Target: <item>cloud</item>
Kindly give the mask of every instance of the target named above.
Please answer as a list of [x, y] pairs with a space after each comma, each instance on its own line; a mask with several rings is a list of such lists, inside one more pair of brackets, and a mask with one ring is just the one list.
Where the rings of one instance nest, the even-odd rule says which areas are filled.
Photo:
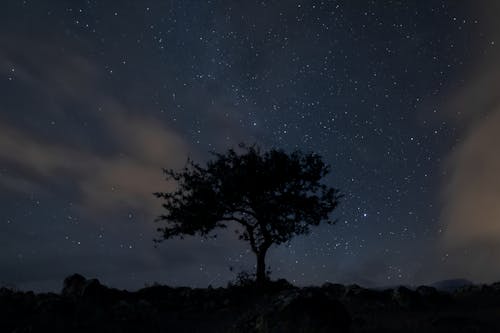
[[443, 168], [446, 175], [442, 191], [442, 199], [443, 207], [441, 219], [444, 226], [440, 246], [445, 259], [441, 264], [445, 270], [452, 273], [481, 281], [497, 280], [500, 275], [500, 268], [497, 263], [500, 258], [500, 125], [500, 68], [500, 51], [494, 42], [500, 43], [500, 30], [496, 18], [500, 5], [492, 3], [493, 7], [484, 6], [480, 8], [483, 23], [482, 28], [486, 28], [485, 38], [481, 47], [484, 51], [478, 59], [463, 86], [451, 93], [448, 104], [445, 109], [446, 113], [462, 131], [460, 140], [446, 158]]
[[60, 143], [48, 142], [22, 130], [5, 124], [0, 125], [0, 159], [20, 170], [19, 174], [2, 174], [0, 182], [5, 188], [28, 193], [42, 187], [42, 182], [60, 182], [62, 178], [71, 183], [80, 194], [82, 206], [90, 211], [114, 211], [125, 205], [131, 208], [149, 210], [159, 203], [153, 201], [152, 192], [165, 188], [166, 184], [163, 179], [162, 167], [178, 167], [186, 158], [188, 149], [181, 137], [174, 132], [154, 123], [149, 119], [117, 112], [107, 117], [109, 132], [109, 140], [118, 143], [113, 154], [103, 156]]
[[[178, 167], [184, 163], [190, 147], [176, 130], [169, 128], [149, 115], [148, 110], [136, 110], [124, 105], [114, 96], [101, 87], [102, 76], [98, 68], [81, 56], [58, 52], [59, 48], [49, 42], [43, 43], [34, 41], [29, 52], [25, 52], [24, 47], [11, 40], [2, 39], [0, 55], [0, 73], [14, 76], [15, 81], [27, 92], [25, 98], [30, 98], [32, 92], [40, 97], [26, 102], [32, 109], [17, 111], [26, 113], [23, 120], [15, 119], [15, 106], [0, 104], [0, 109], [4, 115], [0, 119], [0, 160], [10, 168], [0, 174], [0, 186], [9, 191], [30, 193], [49, 190], [43, 185], [61, 183], [72, 188], [81, 210], [90, 213], [111, 212], [126, 208], [152, 212], [159, 205], [151, 193], [158, 190], [166, 190], [169, 185], [163, 180], [162, 167]], [[59, 126], [69, 126], [61, 131], [63, 140], [48, 131], [36, 131], [24, 120], [41, 114], [51, 115], [55, 113], [64, 114], [69, 121]], [[85, 137], [90, 131], [72, 133], [71, 117], [76, 117], [78, 111], [99, 121], [95, 131], [102, 149], [76, 144], [92, 138]], [[68, 103], [77, 108], [69, 108]]]
[[[0, 101], [0, 189], [6, 198], [18, 198], [12, 194], [40, 199], [44, 206], [28, 217], [16, 218], [21, 209], [6, 210], [6, 215], [14, 221], [8, 225], [3, 225], [5, 243], [9, 244], [0, 259], [7, 265], [1, 273], [5, 281], [42, 283], [45, 279], [49, 289], [59, 284], [63, 276], [77, 271], [109, 278], [127, 280], [131, 271], [137, 273], [164, 270], [166, 263], [174, 276], [180, 270], [196, 266], [190, 250], [200, 248], [199, 242], [172, 242], [160, 249], [153, 249], [154, 217], [161, 211], [161, 204], [151, 193], [157, 191], [166, 191], [174, 185], [165, 181], [162, 168], [178, 168], [184, 164], [188, 154], [196, 154], [177, 129], [167, 126], [145, 104], [141, 109], [126, 104], [105, 85], [106, 77], [98, 65], [78, 54], [78, 50], [62, 52], [57, 41], [20, 38], [0, 38], [0, 77], [13, 77], [5, 86], [4, 97]], [[70, 224], [65, 219], [66, 215], [78, 216], [78, 224]], [[130, 220], [122, 218], [131, 211], [136, 219]], [[48, 269], [55, 260], [62, 264], [55, 269]], [[60, 120], [51, 127], [50, 119]], [[96, 236], [104, 233], [104, 242]], [[50, 198], [55, 199], [56, 204], [50, 203]]]

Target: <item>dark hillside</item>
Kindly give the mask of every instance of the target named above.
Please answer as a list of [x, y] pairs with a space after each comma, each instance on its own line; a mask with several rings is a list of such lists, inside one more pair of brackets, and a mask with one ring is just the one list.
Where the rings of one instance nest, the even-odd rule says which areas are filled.
[[422, 286], [414, 290], [403, 287], [384, 290], [373, 290], [354, 285], [326, 284], [321, 287], [296, 288], [283, 279], [270, 283], [263, 289], [256, 289], [252, 284], [222, 288], [195, 289], [183, 287], [175, 288], [157, 285], [144, 288], [135, 292], [122, 291], [101, 285], [97, 279], [88, 280], [76, 274], [65, 279], [61, 294], [24, 292], [4, 288], [0, 289], [0, 332], [7, 332], [330, 332], [500, 332], [500, 284], [477, 286], [467, 286], [450, 293], [442, 292], [432, 287]]

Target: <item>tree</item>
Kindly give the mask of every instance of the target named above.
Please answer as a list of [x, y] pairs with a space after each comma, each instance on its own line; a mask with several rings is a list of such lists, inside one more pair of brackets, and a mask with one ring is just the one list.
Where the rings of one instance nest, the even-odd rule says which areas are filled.
[[213, 153], [215, 159], [210, 161], [203, 167], [189, 159], [185, 167], [179, 171], [164, 169], [167, 179], [177, 182], [178, 187], [175, 191], [154, 193], [156, 197], [163, 199], [163, 203], [166, 213], [159, 216], [155, 221], [167, 223], [158, 229], [162, 236], [157, 242], [179, 236], [198, 234], [207, 238], [215, 228], [226, 228], [229, 223], [236, 223], [241, 226], [240, 239], [248, 242], [257, 259], [256, 282], [260, 285], [267, 281], [265, 259], [268, 248], [291, 240], [296, 235], [310, 233], [310, 226], [315, 226], [323, 222], [334, 223], [328, 216], [336, 208], [341, 197], [339, 191], [319, 182], [330, 172], [330, 167], [324, 163], [318, 154], [297, 152], [287, 153], [282, 150], [274, 149], [262, 153], [259, 147], [240, 144], [240, 152], [230, 149], [224, 154]]

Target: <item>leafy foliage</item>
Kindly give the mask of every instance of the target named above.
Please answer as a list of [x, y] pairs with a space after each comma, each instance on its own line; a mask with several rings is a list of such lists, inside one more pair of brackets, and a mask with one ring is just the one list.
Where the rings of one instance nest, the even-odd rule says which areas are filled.
[[185, 167], [179, 171], [168, 169], [164, 170], [168, 180], [177, 181], [178, 187], [174, 192], [157, 192], [156, 196], [164, 200], [163, 206], [167, 212], [158, 217], [156, 221], [165, 221], [166, 225], [157, 229], [163, 237], [157, 241], [178, 236], [198, 234], [207, 237], [214, 229], [227, 227], [228, 223], [238, 223], [244, 227], [239, 239], [248, 241], [255, 255], [263, 257], [270, 246], [288, 241], [295, 235], [310, 233], [310, 226], [316, 226], [322, 222], [333, 223], [329, 218], [329, 214], [336, 208], [341, 197], [337, 190], [321, 183], [321, 179], [329, 173], [330, 169], [317, 154], [305, 154], [299, 151], [289, 153], [275, 149], [263, 153], [257, 146], [248, 146], [241, 144], [240, 153], [231, 148], [224, 154], [214, 153], [215, 159], [210, 161], [203, 167], [189, 159]]

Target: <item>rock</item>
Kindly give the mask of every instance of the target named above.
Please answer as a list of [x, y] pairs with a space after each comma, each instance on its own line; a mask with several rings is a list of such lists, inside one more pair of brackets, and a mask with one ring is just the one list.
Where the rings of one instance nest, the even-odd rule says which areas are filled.
[[116, 304], [112, 307], [112, 311], [114, 319], [121, 321], [130, 321], [136, 318], [137, 317], [137, 313], [135, 311], [134, 306], [123, 300], [121, 300]]
[[321, 289], [325, 291], [327, 295], [328, 296], [334, 298], [343, 298], [346, 293], [346, 288], [345, 286], [341, 284], [331, 283], [326, 283], [322, 285]]
[[275, 333], [292, 333], [307, 332], [311, 333], [336, 332], [348, 332], [351, 322], [350, 316], [345, 308], [339, 301], [327, 297], [319, 291], [310, 291], [305, 292], [297, 291], [286, 292], [278, 296], [274, 302], [266, 306], [255, 315], [245, 322], [236, 325], [234, 332]]
[[143, 299], [146, 299], [152, 302], [155, 302], [171, 298], [174, 289], [170, 287], [166, 286], [165, 286], [156, 285], [144, 288], [137, 291], [138, 296]]
[[108, 289], [106, 286], [101, 285], [99, 281], [96, 279], [90, 279], [92, 280], [87, 280], [83, 287], [81, 291], [81, 296], [83, 297], [92, 299], [97, 300], [104, 300], [106, 293]]
[[419, 293], [408, 288], [401, 286], [393, 291], [392, 297], [395, 302], [400, 306], [404, 308], [408, 308], [412, 309], [417, 308], [421, 305], [421, 299]]
[[494, 290], [493, 286], [487, 285], [482, 285], [480, 288], [480, 292], [482, 293], [491, 295], [492, 294], [495, 292], [495, 288]]
[[438, 291], [436, 288], [428, 286], [420, 286], [415, 290], [420, 296], [422, 301], [426, 306], [437, 307], [447, 304], [452, 303], [452, 299], [449, 293], [443, 292]]
[[438, 293], [437, 289], [435, 287], [427, 286], [419, 286], [418, 288], [417, 286], [416, 292], [423, 297], [432, 297], [437, 295]]
[[465, 286], [455, 289], [452, 293], [453, 295], [458, 296], [463, 296], [473, 294], [477, 294], [481, 293], [481, 286], [477, 285], [468, 285], [470, 286]]
[[347, 297], [351, 297], [359, 295], [364, 288], [363, 288], [356, 284], [352, 284], [345, 287], [345, 296]]
[[295, 286], [285, 279], [279, 279], [275, 281], [269, 281], [266, 285], [266, 292], [278, 293], [279, 292], [287, 290], [295, 289]]
[[84, 287], [86, 282], [87, 282], [86, 278], [79, 274], [74, 274], [70, 276], [69, 276], [64, 280], [63, 284], [62, 295], [65, 296], [77, 296], [75, 297], [81, 296]]
[[4, 287], [1, 287], [0, 290], [0, 298], [10, 297], [13, 293], [14, 293], [12, 289]]
[[376, 304], [381, 305], [379, 304], [384, 304], [390, 302], [391, 296], [385, 291], [381, 291], [370, 289], [364, 288], [357, 285], [351, 285], [346, 288], [345, 296], [344, 296], [347, 300], [365, 303]]
[[63, 284], [62, 295], [68, 297], [84, 298], [88, 301], [104, 303], [112, 303], [125, 296], [125, 295], [117, 290], [108, 288], [100, 283], [98, 279], [87, 279], [77, 273], [66, 278]]
[[500, 292], [500, 282], [495, 282], [491, 284], [492, 289], [496, 292]]

